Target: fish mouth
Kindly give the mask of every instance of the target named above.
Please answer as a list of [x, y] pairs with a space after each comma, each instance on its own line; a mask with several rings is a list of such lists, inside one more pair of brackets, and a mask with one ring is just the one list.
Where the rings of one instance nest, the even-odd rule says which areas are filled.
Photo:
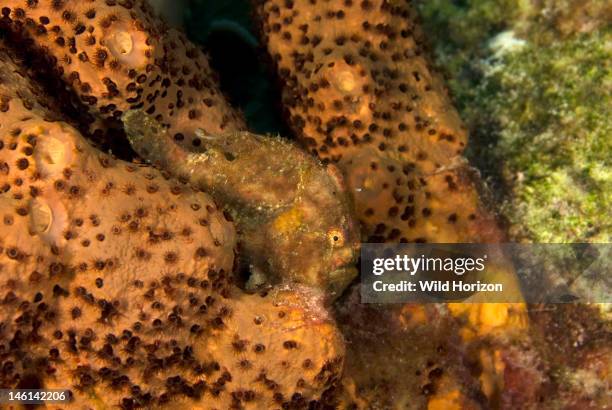
[[348, 264], [338, 268], [328, 273], [328, 279], [327, 292], [331, 300], [334, 300], [341, 295], [350, 284], [357, 276], [358, 270], [355, 264]]

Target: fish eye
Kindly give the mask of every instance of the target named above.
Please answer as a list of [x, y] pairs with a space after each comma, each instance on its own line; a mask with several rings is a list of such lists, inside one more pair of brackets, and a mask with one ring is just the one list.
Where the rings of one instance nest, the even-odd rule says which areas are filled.
[[328, 231], [327, 236], [329, 242], [333, 247], [343, 246], [345, 242], [345, 236], [343, 232], [339, 229], [333, 228]]

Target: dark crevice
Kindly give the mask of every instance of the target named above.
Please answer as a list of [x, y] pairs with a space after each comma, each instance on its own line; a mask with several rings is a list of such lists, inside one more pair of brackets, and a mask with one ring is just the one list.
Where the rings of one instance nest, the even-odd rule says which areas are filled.
[[107, 130], [103, 133], [90, 134], [89, 126], [95, 119], [93, 115], [89, 113], [87, 107], [81, 100], [77, 94], [62, 78], [62, 74], [58, 71], [56, 62], [53, 57], [35, 45], [33, 40], [23, 33], [11, 22], [3, 18], [0, 22], [0, 41], [4, 41], [3, 47], [8, 47], [10, 52], [14, 59], [27, 73], [31, 81], [40, 86], [44, 91], [45, 96], [40, 96], [40, 103], [60, 119], [77, 128], [91, 143], [102, 151], [110, 153], [119, 158], [130, 161], [136, 157], [129, 144], [120, 121], [115, 119], [106, 119], [102, 121]]
[[230, 3], [199, 1], [193, 1], [185, 22], [187, 34], [190, 40], [201, 45], [209, 57], [211, 67], [219, 76], [220, 88], [232, 104], [243, 112], [250, 130], [260, 134], [279, 134], [287, 138], [292, 134], [284, 121], [281, 103], [281, 90], [276, 85], [272, 73], [265, 61], [267, 54], [258, 41], [251, 27], [251, 1], [239, 1]]

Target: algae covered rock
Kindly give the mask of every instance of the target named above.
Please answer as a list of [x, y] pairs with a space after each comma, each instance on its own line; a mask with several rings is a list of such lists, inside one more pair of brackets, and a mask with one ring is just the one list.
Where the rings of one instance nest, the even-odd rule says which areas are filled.
[[610, 218], [610, 194], [612, 187], [609, 153], [612, 147], [609, 139], [611, 110], [610, 91], [612, 80], [610, 66], [612, 30], [603, 23], [610, 10], [603, 2], [543, 2], [539, 4], [517, 1], [503, 2], [496, 8], [491, 6], [492, 2], [472, 1], [461, 7], [440, 2], [424, 2], [421, 6], [426, 28], [436, 35], [431, 38], [440, 62], [453, 77], [449, 83], [462, 114], [469, 126], [476, 143], [471, 154], [485, 174], [499, 187], [498, 192], [503, 203], [502, 210], [511, 223], [510, 232], [515, 239], [543, 242], [609, 242], [611, 237]]
[[611, 238], [610, 211], [612, 188], [612, 171], [610, 157], [612, 143], [609, 137], [612, 127], [610, 120], [612, 103], [611, 95], [612, 73], [610, 67], [612, 31], [608, 30], [586, 34], [542, 48], [530, 44], [503, 57], [499, 67], [494, 66], [487, 72], [488, 82], [485, 87], [498, 85], [502, 91], [491, 101], [494, 114], [503, 126], [498, 144], [499, 153], [505, 161], [503, 168], [503, 178], [511, 187], [512, 200], [505, 203], [504, 210], [514, 226], [513, 233], [520, 237], [525, 236], [541, 242], [609, 242]]
[[[486, 1], [446, 2], [419, 2], [425, 28], [434, 47], [438, 63], [451, 78], [448, 82], [461, 115], [469, 127], [471, 139], [468, 155], [479, 167], [502, 203], [501, 210], [510, 223], [510, 231], [514, 240], [538, 242], [609, 242], [611, 237], [610, 220], [610, 194], [612, 190], [610, 168], [610, 47], [609, 2], [593, 1], [490, 2]], [[609, 368], [610, 322], [603, 313], [606, 304], [529, 305], [530, 332], [539, 355], [545, 364], [546, 384], [537, 408], [600, 408], [606, 400], [605, 389], [599, 381], [608, 379], [605, 369]], [[553, 272], [568, 280], [567, 272]], [[511, 383], [503, 389], [509, 393], [513, 388]]]

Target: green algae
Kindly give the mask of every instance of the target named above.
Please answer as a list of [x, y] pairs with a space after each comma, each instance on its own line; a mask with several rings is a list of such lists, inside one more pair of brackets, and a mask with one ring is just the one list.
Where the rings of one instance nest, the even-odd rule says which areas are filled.
[[421, 3], [425, 28], [430, 33], [438, 63], [450, 78], [449, 85], [460, 111], [472, 134], [470, 155], [497, 191], [503, 215], [510, 221], [510, 233], [514, 239], [541, 242], [609, 242], [612, 237], [611, 221], [612, 169], [610, 165], [612, 114], [612, 76], [610, 64], [612, 53], [612, 28], [590, 23], [584, 16], [595, 15], [594, 10], [602, 4], [596, 1], [589, 2], [577, 23], [561, 12], [551, 17], [542, 11], [519, 1], [471, 1], [460, 4], [435, 0]]
[[[510, 217], [516, 235], [526, 235], [538, 242], [609, 242], [611, 237], [611, 220], [612, 170], [610, 161], [612, 149], [612, 98], [612, 73], [610, 69], [612, 30], [582, 35], [544, 47], [527, 45], [524, 49], [508, 54], [486, 74], [488, 82], [496, 83], [502, 91], [491, 98], [491, 109], [502, 125], [498, 147], [505, 160], [503, 167], [504, 178], [512, 187], [512, 198], [504, 204], [505, 213]], [[487, 99], [485, 84], [482, 96]]]

